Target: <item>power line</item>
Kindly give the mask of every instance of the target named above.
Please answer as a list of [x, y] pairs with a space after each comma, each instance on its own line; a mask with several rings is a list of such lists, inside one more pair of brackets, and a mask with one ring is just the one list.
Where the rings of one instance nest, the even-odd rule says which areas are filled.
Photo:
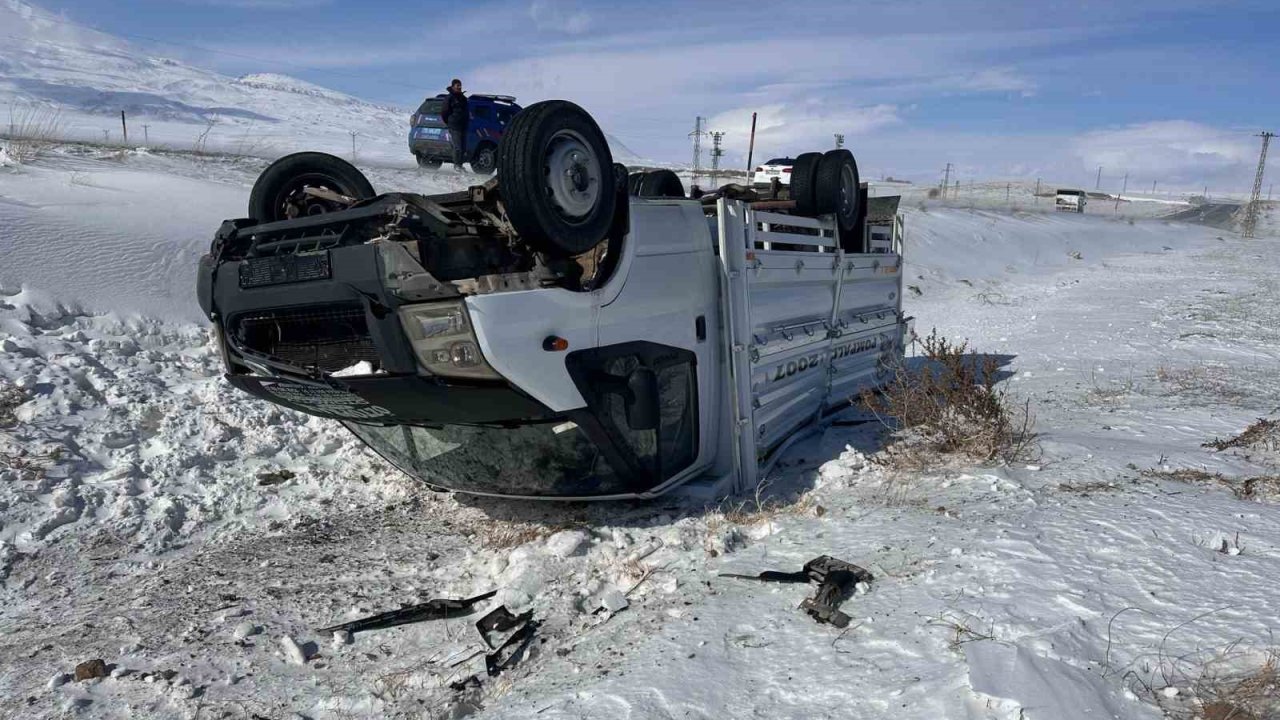
[[691, 183], [696, 185], [700, 174], [701, 150], [701, 137], [707, 134], [703, 129], [703, 125], [705, 120], [702, 116], [697, 116], [695, 122], [695, 129], [688, 135], [693, 138], [693, 172]]
[[713, 147], [711, 154], [711, 183], [712, 187], [717, 187], [717, 183], [719, 172], [719, 160], [724, 155], [724, 151], [721, 146], [721, 142], [726, 132], [718, 131], [714, 131], [710, 133], [712, 139]]
[[1265, 131], [1258, 135], [1263, 140], [1250, 200], [1246, 212], [1243, 228], [1243, 236], [1247, 238], [1254, 238], [1260, 207], [1260, 198], [1265, 169], [1265, 165], [1270, 139], [1275, 136], [1273, 132]]

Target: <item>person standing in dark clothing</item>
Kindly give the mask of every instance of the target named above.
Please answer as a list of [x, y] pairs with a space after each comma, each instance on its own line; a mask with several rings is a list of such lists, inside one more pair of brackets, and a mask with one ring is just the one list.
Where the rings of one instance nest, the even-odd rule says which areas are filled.
[[441, 112], [441, 118], [449, 129], [453, 150], [453, 163], [456, 171], [463, 171], [462, 165], [465, 160], [466, 142], [469, 120], [469, 101], [463, 92], [461, 79], [454, 78], [448, 89], [448, 94]]

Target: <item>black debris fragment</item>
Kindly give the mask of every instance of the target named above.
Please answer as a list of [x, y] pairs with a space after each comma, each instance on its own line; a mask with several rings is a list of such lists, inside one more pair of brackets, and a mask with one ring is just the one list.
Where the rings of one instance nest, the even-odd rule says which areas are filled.
[[280, 470], [263, 472], [257, 475], [258, 483], [259, 486], [269, 486], [283, 483], [297, 476], [296, 474], [289, 470], [281, 469]]
[[520, 626], [525, 625], [531, 620], [532, 614], [531, 610], [519, 615], [514, 615], [503, 605], [492, 610], [476, 622], [476, 628], [490, 650], [495, 650], [505, 644], [506, 640], [505, 635]]
[[523, 656], [524, 651], [532, 641], [537, 625], [535, 621], [529, 620], [514, 633], [507, 638], [502, 645], [497, 648], [491, 653], [485, 656], [486, 669], [489, 676], [494, 677], [513, 665]]
[[326, 633], [341, 631], [354, 633], [365, 630], [386, 628], [416, 622], [452, 618], [470, 614], [474, 605], [495, 595], [497, 590], [477, 596], [464, 599], [434, 599], [392, 611], [382, 613], [321, 629], [317, 632]]
[[873, 575], [864, 568], [829, 556], [823, 555], [808, 561], [800, 572], [765, 571], [757, 575], [723, 574], [721, 576], [781, 583], [818, 583], [819, 587], [814, 596], [803, 601], [799, 607], [820, 623], [828, 623], [844, 629], [850, 623], [850, 617], [839, 610], [839, 605], [851, 595], [858, 583], [873, 581]]

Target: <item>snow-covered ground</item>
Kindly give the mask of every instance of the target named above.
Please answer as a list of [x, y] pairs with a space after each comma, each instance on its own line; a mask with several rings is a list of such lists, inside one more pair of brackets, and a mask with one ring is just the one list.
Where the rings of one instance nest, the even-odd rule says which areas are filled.
[[[1264, 497], [1242, 501], [1223, 485], [1173, 483], [1144, 471], [1198, 469], [1233, 479], [1280, 474], [1275, 449], [1212, 451], [1200, 445], [1280, 412], [1280, 294], [1275, 237], [1248, 242], [1221, 230], [1163, 220], [906, 203], [908, 310], [917, 321], [999, 357], [1016, 397], [1030, 400], [1041, 436], [1039, 459], [1006, 467], [951, 463], [930, 471], [898, 471], [870, 461], [882, 443], [876, 427], [838, 427], [789, 451], [767, 492], [783, 506], [759, 515], [750, 497], [707, 508], [674, 498], [643, 504], [546, 505], [457, 498], [428, 492], [379, 461], [334, 424], [278, 409], [229, 390], [192, 296], [192, 263], [222, 218], [240, 214], [259, 161], [62, 149], [33, 167], [0, 169], [0, 553], [0, 718], [258, 717], [727, 718], [1154, 718], [1188, 708], [1200, 672], [1220, 653], [1244, 667], [1257, 667], [1280, 621], [1280, 511]], [[348, 645], [315, 630], [339, 621], [433, 597], [465, 597], [490, 590], [513, 611], [532, 610], [540, 625], [524, 658], [494, 679], [485, 675], [473, 616], [357, 634]], [[869, 591], [845, 602], [854, 620], [848, 631], [817, 624], [795, 608], [811, 589], [722, 578], [719, 573], [791, 569], [824, 552], [863, 565], [877, 575]], [[375, 187], [435, 191], [465, 186], [466, 177], [374, 169]], [[112, 676], [80, 682], [66, 678], [79, 661], [105, 659]], [[478, 672], [482, 683], [456, 691], [449, 684]]]

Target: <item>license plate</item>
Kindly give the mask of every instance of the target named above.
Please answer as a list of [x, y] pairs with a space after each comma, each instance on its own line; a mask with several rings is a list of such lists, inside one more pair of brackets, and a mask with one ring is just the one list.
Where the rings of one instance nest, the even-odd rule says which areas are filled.
[[337, 389], [287, 383], [270, 383], [264, 382], [261, 386], [262, 390], [278, 400], [310, 413], [338, 419], [353, 420], [370, 420], [390, 417], [391, 413], [387, 409], [370, 403], [353, 393]]
[[443, 134], [443, 129], [437, 128], [424, 128], [419, 131], [421, 137], [432, 138], [440, 138]]
[[241, 288], [249, 288], [310, 281], [331, 278], [331, 268], [329, 251], [324, 252], [248, 259], [239, 265], [239, 284]]
[[779, 170], [768, 170], [767, 172], [766, 170], [766, 175], [773, 176], [781, 175]]

